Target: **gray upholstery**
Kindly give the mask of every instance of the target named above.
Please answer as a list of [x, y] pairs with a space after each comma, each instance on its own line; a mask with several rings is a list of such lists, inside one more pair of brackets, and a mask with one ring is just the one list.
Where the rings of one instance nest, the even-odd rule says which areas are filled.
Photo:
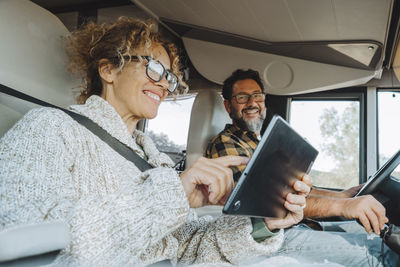
[[65, 248], [70, 243], [69, 228], [64, 222], [53, 221], [55, 222], [50, 222], [26, 225], [19, 226], [0, 231], [0, 262], [9, 261], [34, 255], [38, 255]]
[[21, 259], [18, 259], [5, 262], [0, 262], [0, 267], [28, 267], [41, 266], [49, 264], [51, 264], [55, 259], [58, 256], [59, 252], [58, 250], [47, 253], [33, 256], [29, 257], [25, 257]]
[[[186, 168], [187, 168], [193, 164], [195, 160], [203, 155], [207, 146], [211, 139], [224, 129], [225, 123], [231, 123], [231, 119], [225, 109], [221, 95], [216, 90], [201, 90], [196, 97], [192, 107], [187, 145]], [[221, 206], [207, 206], [195, 210], [199, 216], [210, 215], [215, 217], [221, 214]]]
[[[77, 88], [79, 81], [73, 78], [66, 70], [66, 57], [62, 37], [69, 32], [59, 19], [48, 11], [27, 0], [0, 0], [0, 33], [1, 37], [0, 48], [0, 83], [24, 93], [59, 106], [64, 107], [74, 103], [73, 88]], [[0, 137], [34, 105], [0, 94], [0, 113], [2, 117], [0, 121]]]
[[203, 155], [209, 141], [221, 131], [223, 130], [226, 123], [231, 123], [231, 120], [225, 109], [221, 95], [216, 90], [203, 90], [198, 93], [195, 99], [192, 107], [187, 145], [186, 168], [190, 167], [194, 162], [195, 160]]
[[[54, 104], [64, 107], [74, 103], [72, 89], [77, 87], [79, 83], [70, 76], [66, 70], [66, 57], [62, 39], [68, 31], [58, 18], [46, 10], [27, 0], [0, 0], [0, 83], [24, 93]], [[70, 242], [68, 226], [62, 222], [49, 222], [43, 223], [16, 226], [11, 229], [0, 230], [0, 258], [1, 266], [36, 266], [54, 257], [54, 252], [50, 258], [49, 254], [43, 255], [36, 259], [32, 258], [19, 261], [13, 261], [16, 259], [49, 252], [65, 248]], [[0, 137], [34, 105], [0, 93]]]

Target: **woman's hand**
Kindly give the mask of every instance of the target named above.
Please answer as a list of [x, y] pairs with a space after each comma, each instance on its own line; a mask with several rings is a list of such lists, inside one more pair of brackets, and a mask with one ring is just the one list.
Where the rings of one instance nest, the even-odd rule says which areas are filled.
[[300, 196], [301, 195], [304, 195], [305, 197], [309, 197], [307, 196], [311, 193], [312, 187], [312, 179], [308, 174], [304, 174], [301, 181], [306, 184], [309, 188], [310, 189], [306, 192], [304, 192], [300, 193], [299, 191]]
[[295, 194], [289, 193], [286, 198], [284, 205], [285, 208], [289, 211], [285, 218], [265, 218], [264, 221], [269, 230], [272, 231], [272, 230], [286, 228], [298, 223], [303, 219], [303, 210], [306, 205], [306, 197], [310, 191], [309, 180], [308, 182], [309, 177], [304, 175], [302, 181], [296, 181], [293, 187], [297, 193]]
[[210, 159], [202, 157], [195, 161], [191, 167], [180, 174], [181, 181], [189, 201], [190, 207], [195, 208], [210, 204], [218, 204], [223, 205], [233, 190], [233, 180], [232, 171], [228, 166], [246, 165], [250, 158], [237, 156], [225, 156], [213, 159]]

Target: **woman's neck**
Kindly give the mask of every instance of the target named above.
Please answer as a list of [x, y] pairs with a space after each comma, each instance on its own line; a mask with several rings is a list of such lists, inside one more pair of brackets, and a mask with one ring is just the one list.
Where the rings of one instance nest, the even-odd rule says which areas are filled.
[[131, 136], [136, 128], [137, 124], [139, 120], [140, 119], [134, 118], [130, 115], [124, 116], [120, 114], [121, 117], [123, 121], [126, 125]]
[[114, 101], [114, 98], [112, 94], [106, 94], [107, 90], [103, 90], [103, 92], [100, 96], [107, 101], [115, 110], [119, 115], [127, 127], [128, 131], [132, 135], [135, 129], [137, 124], [141, 118], [139, 118], [135, 116], [121, 105], [118, 105], [114, 103], [119, 101]]

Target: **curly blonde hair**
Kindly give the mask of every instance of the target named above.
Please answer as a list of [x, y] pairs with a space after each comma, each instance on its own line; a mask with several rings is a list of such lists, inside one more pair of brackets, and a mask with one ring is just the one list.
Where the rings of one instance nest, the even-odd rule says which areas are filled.
[[[98, 71], [100, 61], [106, 59], [117, 68], [122, 69], [126, 63], [131, 61], [131, 56], [138, 56], [144, 53], [151, 55], [151, 48], [155, 45], [162, 45], [166, 50], [170, 58], [171, 64], [171, 71], [177, 75], [181, 84], [186, 85], [182, 80], [183, 75], [180, 70], [180, 65], [177, 48], [174, 44], [167, 40], [162, 38], [154, 20], [143, 21], [124, 17], [120, 17], [117, 21], [98, 24], [90, 22], [81, 29], [73, 32], [67, 37], [66, 44], [66, 49], [69, 60], [68, 70], [81, 76], [83, 81], [81, 93], [77, 98], [78, 103], [83, 103], [92, 95], [101, 95], [102, 89], [102, 83]], [[140, 56], [138, 60], [142, 60]]]

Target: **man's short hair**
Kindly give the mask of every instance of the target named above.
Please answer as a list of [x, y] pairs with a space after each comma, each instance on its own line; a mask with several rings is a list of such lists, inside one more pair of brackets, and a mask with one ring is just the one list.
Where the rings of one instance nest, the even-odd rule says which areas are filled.
[[263, 93], [264, 91], [264, 86], [260, 78], [259, 73], [260, 72], [251, 69], [245, 70], [241, 69], [237, 69], [223, 82], [222, 93], [224, 99], [229, 100], [232, 98], [233, 90], [233, 84], [240, 80], [251, 79], [255, 81], [260, 87]]

